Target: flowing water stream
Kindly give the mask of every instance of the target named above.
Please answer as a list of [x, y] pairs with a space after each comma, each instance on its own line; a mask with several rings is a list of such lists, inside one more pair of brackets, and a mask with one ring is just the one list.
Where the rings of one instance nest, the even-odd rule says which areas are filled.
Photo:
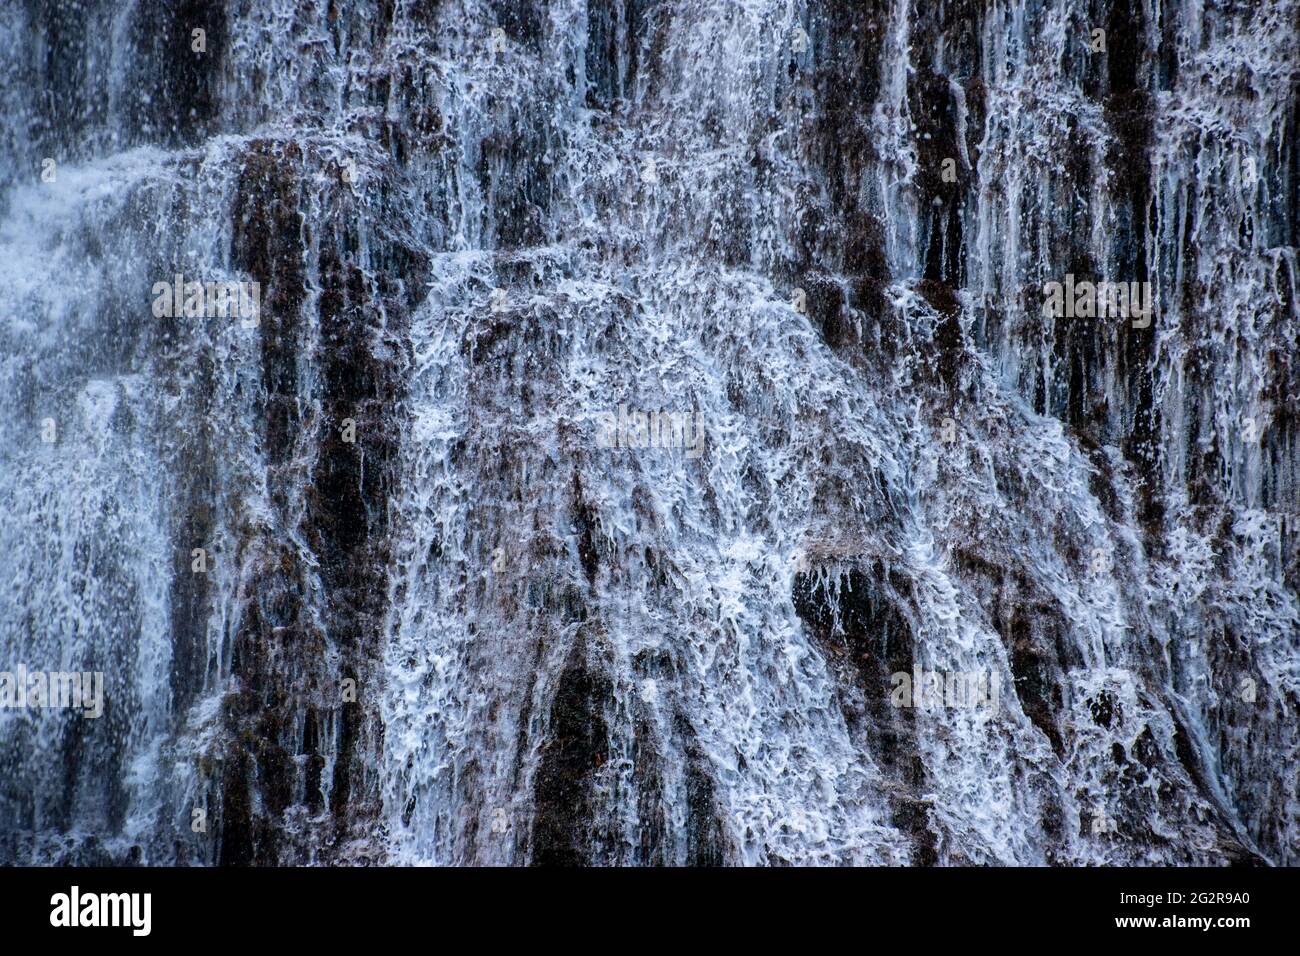
[[[0, 863], [1136, 864], [1300, 863], [1300, 4], [1295, 0], [375, 0], [8, 0], [0, 20], [0, 670], [103, 672], [103, 713], [0, 707]], [[1151, 316], [1044, 314], [1045, 284], [1146, 283]], [[193, 282], [256, 284], [256, 311], [155, 307]]]

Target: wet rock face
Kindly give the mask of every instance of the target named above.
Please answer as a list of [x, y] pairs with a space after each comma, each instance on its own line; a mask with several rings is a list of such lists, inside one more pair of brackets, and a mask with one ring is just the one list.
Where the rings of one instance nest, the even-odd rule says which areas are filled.
[[889, 571], [878, 561], [865, 566], [851, 568], [833, 584], [809, 572], [796, 575], [793, 600], [801, 620], [821, 646], [841, 685], [839, 703], [851, 732], [865, 741], [873, 757], [894, 788], [888, 799], [892, 824], [913, 842], [911, 861], [916, 865], [932, 865], [937, 861], [936, 844], [938, 836], [930, 824], [929, 809], [922, 798], [927, 790], [925, 769], [916, 738], [915, 708], [900, 705], [897, 691], [906, 679], [909, 693], [924, 693], [924, 685], [912, 686], [917, 671], [910, 603], [910, 581]]
[[607, 677], [589, 671], [577, 661], [562, 673], [552, 706], [548, 733], [540, 753], [540, 763], [534, 787], [536, 814], [533, 825], [531, 861], [536, 865], [580, 865], [600, 862], [599, 834], [594, 831], [593, 801], [594, 775], [608, 759], [608, 728], [602, 716], [612, 691]]
[[587, 45], [583, 62], [587, 79], [586, 103], [593, 108], [610, 110], [631, 99], [635, 91], [642, 40], [646, 33], [646, 15], [649, 5], [643, 0], [597, 0], [587, 5]]
[[[6, 4], [0, 24], [0, 392], [15, 398], [0, 424], [0, 582], [0, 670], [68, 666], [105, 673], [104, 716], [0, 711], [0, 862], [641, 865], [1297, 863], [1300, 789], [1291, 759], [1300, 745], [1300, 264], [1300, 44], [1296, 0], [1197, 8], [1123, 1], [991, 3], [430, 0], [168, 3], [61, 0]], [[155, 286], [183, 280], [257, 284], [253, 320], [207, 308], [157, 315]], [[1044, 309], [1048, 284], [1148, 283], [1150, 323], [1096, 308]]]
[[[129, 143], [195, 146], [215, 131], [214, 121], [218, 118], [221, 72], [228, 43], [226, 32], [227, 11], [223, 5], [191, 0], [171, 3], [156, 0], [135, 4], [131, 21], [132, 47], [139, 52], [133, 70], [128, 66], [124, 110]], [[159, 72], [154, 65], [165, 60], [172, 68]]]

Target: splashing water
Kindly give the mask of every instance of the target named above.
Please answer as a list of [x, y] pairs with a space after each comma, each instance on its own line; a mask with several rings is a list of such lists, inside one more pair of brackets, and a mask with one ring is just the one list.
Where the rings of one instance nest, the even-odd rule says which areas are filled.
[[[529, 0], [228, 0], [223, 4], [68, 2], [10, 5], [1, 14], [0, 273], [0, 666], [104, 672], [105, 716], [0, 708], [0, 863], [1148, 864], [1300, 861], [1299, 419], [1300, 5], [1034, 2]], [[1066, 277], [1151, 284], [1150, 327], [1120, 318], [1046, 316], [1041, 289]], [[258, 282], [259, 321], [209, 313], [156, 318], [157, 283]], [[992, 707], [926, 703], [927, 675], [975, 675], [1001, 689]], [[647, 441], [636, 416], [681, 415], [682, 440]], [[918, 706], [898, 706], [899, 674], [914, 682]]]

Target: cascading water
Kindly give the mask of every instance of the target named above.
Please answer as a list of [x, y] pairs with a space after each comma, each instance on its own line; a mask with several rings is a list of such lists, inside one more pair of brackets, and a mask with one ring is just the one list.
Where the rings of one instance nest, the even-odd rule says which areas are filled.
[[[0, 863], [886, 864], [1300, 863], [1300, 514], [1300, 2], [830, 0], [29, 0], [0, 9], [0, 395], [0, 671], [103, 673], [103, 715], [28, 706], [0, 708]], [[1044, 287], [1068, 281], [1149, 283], [1150, 317], [1046, 314]], [[186, 307], [182, 293], [190, 282], [256, 284], [256, 314]], [[952, 675], [978, 675], [979, 696], [952, 697]]]

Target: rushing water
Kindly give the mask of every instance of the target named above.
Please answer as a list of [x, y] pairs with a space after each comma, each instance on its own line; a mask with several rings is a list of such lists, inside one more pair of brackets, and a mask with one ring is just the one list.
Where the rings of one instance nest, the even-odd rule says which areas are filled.
[[[1300, 2], [985, 0], [377, 0], [11, 0], [0, 22], [0, 670], [103, 672], [103, 714], [0, 708], [0, 862], [831, 864], [1300, 863]], [[1151, 317], [1044, 314], [1044, 284], [1068, 279], [1149, 284]], [[257, 314], [156, 315], [158, 283], [257, 282]], [[981, 694], [929, 700], [930, 675], [975, 675]], [[637, 414], [677, 414], [647, 448]], [[924, 706], [897, 706], [904, 673]]]

